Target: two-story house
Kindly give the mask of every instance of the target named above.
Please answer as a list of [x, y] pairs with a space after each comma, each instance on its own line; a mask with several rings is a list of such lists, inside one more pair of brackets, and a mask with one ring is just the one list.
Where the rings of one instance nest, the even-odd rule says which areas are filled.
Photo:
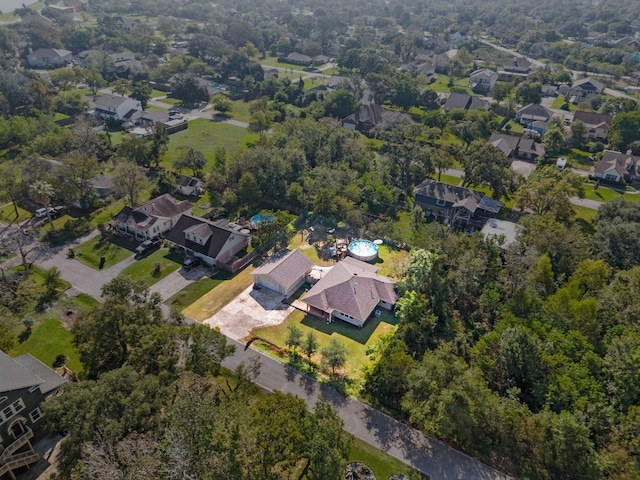
[[151, 200], [143, 205], [135, 208], [126, 205], [113, 219], [111, 223], [117, 232], [126, 236], [131, 236], [138, 240], [143, 241], [155, 238], [160, 236], [171, 230], [177, 223], [180, 217], [184, 214], [191, 214], [193, 205], [189, 202], [185, 201], [178, 203], [176, 199], [169, 194], [165, 194]]
[[94, 103], [95, 107], [94, 112], [95, 116], [106, 119], [109, 118], [120, 121], [128, 121], [135, 112], [142, 110], [141, 102], [137, 100], [120, 96], [107, 94], [95, 98]]
[[30, 66], [36, 68], [58, 68], [66, 65], [73, 59], [72, 52], [64, 49], [41, 48], [27, 55], [27, 60]]
[[573, 83], [569, 92], [568, 97], [572, 103], [578, 103], [588, 99], [591, 97], [602, 94], [604, 90], [604, 85], [598, 81], [588, 77], [583, 79], [578, 80]]
[[480, 93], [487, 93], [491, 91], [494, 87], [498, 79], [498, 73], [494, 71], [487, 68], [482, 68], [471, 73], [470, 76], [469, 87], [473, 92]]
[[609, 150], [604, 150], [602, 158], [595, 166], [594, 176], [600, 179], [613, 182], [630, 181], [634, 180], [637, 176], [638, 168], [640, 168], [640, 156], [631, 155], [630, 153], [625, 153]]
[[582, 122], [586, 128], [585, 137], [596, 140], [606, 140], [612, 123], [612, 116], [607, 114], [602, 114], [580, 111], [576, 111], [573, 116], [572, 123], [578, 122]]
[[250, 236], [249, 231], [236, 224], [224, 219], [214, 222], [187, 214], [183, 214], [175, 225], [165, 236], [165, 240], [184, 251], [185, 255], [199, 258], [204, 263], [210, 266], [217, 266], [230, 263], [236, 254], [249, 246], [250, 242]]
[[40, 457], [34, 450], [31, 442], [34, 435], [34, 431], [42, 422], [43, 417], [40, 407], [47, 397], [55, 393], [67, 380], [29, 354], [24, 354], [13, 359], [0, 350], [0, 478], [6, 475], [15, 480], [14, 470], [30, 465], [38, 461]]

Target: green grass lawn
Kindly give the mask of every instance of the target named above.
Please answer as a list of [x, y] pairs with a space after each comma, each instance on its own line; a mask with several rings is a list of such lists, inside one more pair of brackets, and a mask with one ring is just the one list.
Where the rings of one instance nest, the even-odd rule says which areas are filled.
[[122, 241], [119, 237], [104, 237], [100, 235], [75, 248], [75, 259], [92, 268], [99, 269], [100, 257], [105, 256], [105, 268], [116, 264], [132, 255], [132, 251], [124, 247]]
[[145, 109], [146, 112], [150, 112], [159, 111], [168, 112], [168, 110], [169, 109], [156, 106], [149, 104]]
[[[441, 174], [440, 177], [439, 181], [446, 184], [453, 185], [460, 185], [460, 184], [462, 180], [461, 178], [456, 176], [444, 174]], [[438, 180], [438, 175], [437, 173], [433, 173], [429, 176], [435, 180]]]
[[179, 106], [182, 105], [182, 101], [178, 99], [174, 98], [170, 98], [168, 97], [163, 99], [162, 98], [161, 102], [164, 103], [175, 106]]
[[73, 342], [73, 337], [70, 331], [65, 328], [57, 316], [52, 315], [44, 318], [32, 328], [32, 332], [27, 339], [20, 343], [10, 352], [11, 356], [17, 356], [25, 353], [29, 353], [47, 365], [51, 367], [55, 358], [59, 354], [65, 354], [68, 358], [67, 366], [77, 374], [82, 370], [79, 354]]
[[259, 135], [250, 133], [246, 129], [227, 124], [205, 119], [197, 119], [189, 123], [189, 129], [171, 135], [167, 153], [163, 156], [162, 167], [171, 168], [171, 162], [181, 154], [184, 148], [193, 148], [202, 152], [209, 163], [205, 170], [209, 169], [213, 163], [215, 149], [223, 145], [229, 155], [247, 148], [247, 142], [252, 143], [258, 141]]
[[259, 59], [257, 60], [261, 65], [273, 67], [281, 67], [286, 68], [291, 70], [295, 70], [304, 71], [305, 67], [286, 63], [282, 63], [278, 62], [278, 58], [269, 56], [264, 59]]
[[209, 318], [221, 309], [244, 290], [252, 284], [253, 280], [251, 272], [255, 268], [248, 266], [233, 277], [216, 284], [213, 289], [193, 303], [183, 311], [184, 314], [198, 321], [202, 321]]
[[[152, 285], [176, 270], [180, 268], [182, 261], [182, 257], [177, 253], [169, 253], [169, 248], [161, 248], [123, 269], [120, 275], [128, 276], [135, 280], [141, 280], [148, 287]], [[160, 266], [159, 270], [155, 270], [156, 265]]]
[[625, 200], [634, 202], [640, 200], [640, 194], [626, 192], [622, 192], [601, 186], [596, 190], [594, 190], [594, 185], [585, 183], [584, 186], [584, 197], [587, 199], [603, 202], [609, 202], [621, 196], [625, 197]]
[[[509, 133], [515, 134], [518, 133], [522, 133], [524, 129], [522, 125], [517, 122], [513, 120], [508, 120], [510, 121], [506, 124], [510, 126]], [[507, 127], [502, 129], [506, 132], [507, 131]]]
[[591, 154], [588, 152], [574, 148], [565, 151], [560, 155], [567, 157], [569, 165], [574, 168], [587, 171], [593, 167], [594, 163], [590, 158]]
[[[448, 86], [449, 80], [449, 76], [440, 74], [436, 74], [437, 79], [436, 82], [428, 84], [428, 88], [437, 92], [450, 92], [452, 88]], [[472, 94], [471, 90], [468, 87], [469, 82], [468, 78], [463, 78], [459, 79], [454, 79], [454, 86], [460, 88], [464, 89], [468, 94]]]
[[[559, 109], [566, 103], [568, 103], [569, 106], [569, 111], [575, 111], [576, 109], [576, 105], [566, 102], [565, 98], [562, 96], [558, 96], [553, 102], [550, 108]], [[567, 114], [569, 113], [568, 111]]]
[[231, 275], [226, 272], [221, 271], [213, 277], [206, 277], [192, 283], [165, 301], [166, 304], [181, 311], [205, 295], [209, 292], [223, 283], [231, 279]]
[[576, 214], [576, 218], [585, 222], [591, 224], [593, 220], [597, 214], [597, 210], [585, 207], [574, 205], [571, 206]]
[[304, 82], [304, 90], [308, 90], [312, 88], [327, 84], [329, 77], [323, 77], [325, 78], [317, 77], [310, 77], [312, 78], [307, 78], [303, 80]]
[[335, 338], [342, 342], [349, 353], [347, 361], [343, 370], [349, 380], [346, 390], [351, 394], [356, 394], [360, 391], [364, 367], [372, 363], [366, 353], [367, 349], [375, 345], [381, 335], [393, 333], [397, 327], [397, 320], [391, 312], [383, 311], [383, 316], [370, 318], [365, 324], [363, 329], [338, 320], [330, 324], [321, 319], [297, 310], [279, 325], [255, 329], [251, 332], [250, 337], [257, 337], [268, 341], [284, 349], [289, 326], [294, 325], [300, 328], [304, 336], [309, 332], [314, 332], [319, 344], [318, 352], [311, 359], [319, 365], [321, 358], [320, 351], [329, 344], [330, 340]]
[[[391, 475], [399, 473], [404, 473], [408, 475], [415, 470], [395, 458], [371, 445], [355, 437], [354, 442], [351, 449], [349, 457], [349, 462], [362, 462], [369, 466], [374, 472], [376, 479], [385, 480]], [[423, 476], [422, 478], [428, 478]]]
[[231, 102], [232, 105], [232, 109], [230, 113], [230, 118], [248, 123], [250, 120], [251, 115], [249, 111], [250, 102], [246, 102], [242, 100], [236, 100]]
[[[4, 205], [0, 207], [0, 221], [4, 222], [9, 223], [16, 221], [15, 210], [13, 204], [9, 203]], [[18, 208], [18, 214], [17, 221], [21, 222], [28, 219], [32, 217], [32, 213], [19, 207]]]
[[167, 93], [168, 92], [161, 91], [156, 89], [152, 89], [151, 98], [166, 97]]

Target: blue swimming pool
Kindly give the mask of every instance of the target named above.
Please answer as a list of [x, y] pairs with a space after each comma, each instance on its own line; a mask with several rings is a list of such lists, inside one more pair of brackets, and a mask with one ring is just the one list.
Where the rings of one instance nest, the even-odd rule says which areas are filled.
[[353, 257], [359, 260], [364, 261], [370, 261], [376, 259], [378, 256], [378, 246], [372, 242], [364, 239], [360, 239], [352, 242], [348, 245], [349, 254]]

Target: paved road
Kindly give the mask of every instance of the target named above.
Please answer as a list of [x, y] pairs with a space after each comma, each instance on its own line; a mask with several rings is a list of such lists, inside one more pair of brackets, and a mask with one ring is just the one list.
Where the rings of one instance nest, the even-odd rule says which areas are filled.
[[320, 396], [330, 402], [344, 422], [345, 430], [362, 440], [386, 452], [392, 456], [437, 480], [505, 480], [511, 477], [483, 464], [477, 460], [439, 442], [355, 399], [341, 395], [331, 388], [279, 362], [251, 349], [246, 350], [243, 344], [229, 340], [236, 348], [236, 353], [222, 363], [233, 370], [242, 362], [246, 363], [253, 357], [258, 357], [261, 362], [260, 373], [254, 382], [270, 391], [278, 390], [287, 393], [291, 393], [305, 400], [311, 410]]

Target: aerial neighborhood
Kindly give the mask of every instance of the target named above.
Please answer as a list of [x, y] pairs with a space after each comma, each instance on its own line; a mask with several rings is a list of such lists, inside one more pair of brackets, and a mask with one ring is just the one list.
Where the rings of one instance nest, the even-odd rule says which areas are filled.
[[402, 2], [395, 0], [304, 2], [213, 2], [206, 0], [55, 0], [2, 6], [0, 13], [0, 479], [304, 479], [308, 480], [411, 479], [632, 479], [640, 473], [640, 330], [637, 316], [640, 286], [640, 3], [628, 0], [529, 3], [523, 0]]

